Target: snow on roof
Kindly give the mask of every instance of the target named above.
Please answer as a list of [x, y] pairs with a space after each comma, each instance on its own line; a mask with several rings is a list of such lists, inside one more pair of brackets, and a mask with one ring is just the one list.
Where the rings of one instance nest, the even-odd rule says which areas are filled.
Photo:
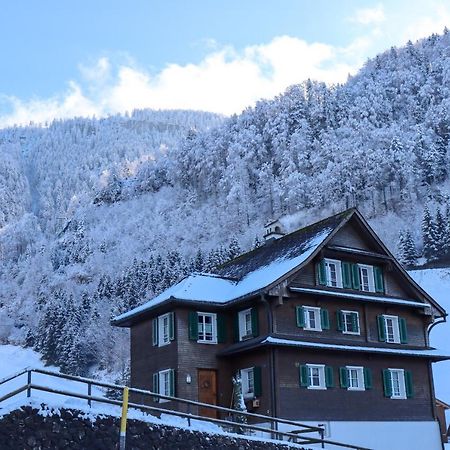
[[331, 344], [313, 342], [309, 342], [277, 338], [272, 336], [268, 336], [261, 343], [308, 348], [315, 348], [346, 351], [356, 351], [374, 353], [391, 354], [409, 356], [428, 357], [440, 359], [450, 359], [450, 352], [448, 351], [433, 349], [420, 350], [410, 349], [387, 348], [362, 346], [355, 346]]
[[353, 293], [332, 291], [320, 289], [310, 288], [294, 287], [290, 287], [290, 290], [297, 292], [325, 295], [335, 296], [344, 298], [357, 299], [366, 301], [386, 303], [393, 304], [397, 304], [414, 307], [431, 308], [430, 304], [407, 299], [402, 299], [391, 297], [371, 295], [368, 295], [360, 293], [355, 294]]
[[[310, 233], [298, 240], [297, 245], [288, 247], [282, 246], [284, 252], [279, 250], [276, 242], [269, 245], [273, 249], [272, 254], [277, 256], [270, 260], [266, 254], [265, 265], [260, 262], [239, 279], [230, 279], [226, 274], [212, 274], [194, 273], [142, 305], [114, 318], [113, 323], [118, 324], [153, 308], [171, 299], [175, 299], [190, 302], [205, 302], [219, 304], [224, 304], [233, 300], [256, 293], [273, 283], [307, 260], [329, 235], [333, 231], [334, 227], [322, 227], [315, 233]], [[254, 256], [258, 255], [257, 251]]]

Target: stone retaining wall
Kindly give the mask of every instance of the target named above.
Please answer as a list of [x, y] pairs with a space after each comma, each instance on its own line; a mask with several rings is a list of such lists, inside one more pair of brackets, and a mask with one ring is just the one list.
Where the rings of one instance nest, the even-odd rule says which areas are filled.
[[[118, 448], [119, 426], [119, 418], [107, 416], [99, 416], [92, 420], [83, 418], [79, 411], [70, 409], [62, 409], [56, 411], [46, 410], [44, 415], [40, 410], [27, 405], [0, 418], [0, 450], [48, 450], [52, 449], [89, 450], [112, 450]], [[288, 450], [299, 446], [276, 444], [269, 442], [259, 441], [188, 430], [169, 426], [165, 426], [130, 420], [127, 429], [127, 450], [214, 450]]]

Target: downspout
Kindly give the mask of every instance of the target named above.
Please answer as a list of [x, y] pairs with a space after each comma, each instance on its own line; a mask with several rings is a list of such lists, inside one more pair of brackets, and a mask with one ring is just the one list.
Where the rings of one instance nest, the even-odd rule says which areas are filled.
[[[274, 348], [270, 347], [269, 365], [270, 383], [270, 399], [271, 417], [277, 417], [277, 400], [276, 385], [275, 362], [275, 357]], [[271, 335], [274, 331], [273, 316], [271, 307], [265, 295], [266, 294], [261, 294], [261, 300], [264, 304], [266, 308], [267, 316], [268, 330], [268, 334]], [[276, 431], [277, 429], [277, 423], [272, 421], [271, 428]]]
[[[430, 360], [428, 363], [428, 374], [430, 382], [430, 390], [432, 401], [432, 408], [433, 416], [434, 420], [437, 420], [436, 400], [435, 394], [433, 374], [432, 369], [432, 364]], [[434, 321], [428, 326], [427, 333], [427, 344], [429, 347], [430, 341], [430, 332], [437, 324], [446, 323], [448, 314], [443, 315], [438, 320]]]
[[447, 321], [448, 314], [446, 314], [440, 317], [441, 320], [438, 319], [438, 320], [432, 322], [428, 327], [428, 334], [429, 336], [431, 331], [437, 324], [444, 323]]

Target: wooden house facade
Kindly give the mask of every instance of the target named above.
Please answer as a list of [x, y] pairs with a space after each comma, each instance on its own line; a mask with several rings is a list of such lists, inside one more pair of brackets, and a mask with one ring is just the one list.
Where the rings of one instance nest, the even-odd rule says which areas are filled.
[[193, 274], [145, 304], [114, 319], [113, 324], [131, 329], [131, 386], [189, 399], [229, 407], [232, 399], [232, 376], [240, 373], [247, 410], [325, 427], [329, 437], [375, 448], [436, 449], [441, 448], [432, 377], [432, 363], [450, 358], [448, 354], [429, 347], [429, 328], [446, 317], [444, 309], [414, 282], [383, 244], [358, 211], [352, 209], [283, 236], [278, 227], [272, 240], [270, 232], [264, 245], [222, 266], [213, 274]]

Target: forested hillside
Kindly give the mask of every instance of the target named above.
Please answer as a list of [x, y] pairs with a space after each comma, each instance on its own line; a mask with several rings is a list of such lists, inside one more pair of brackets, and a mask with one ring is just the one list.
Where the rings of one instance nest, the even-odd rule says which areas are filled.
[[109, 317], [143, 301], [193, 270], [209, 270], [243, 250], [259, 244], [264, 221], [279, 216], [288, 231], [353, 205], [358, 207], [390, 247], [409, 266], [447, 256], [450, 250], [449, 206], [450, 134], [450, 34], [445, 33], [399, 49], [393, 48], [371, 60], [344, 85], [330, 87], [311, 81], [292, 87], [275, 99], [261, 101], [241, 114], [225, 119], [205, 113], [181, 112], [136, 112], [132, 116], [64, 121], [45, 126], [0, 130], [0, 252], [1, 323], [7, 324], [0, 332], [4, 338], [35, 346], [49, 361], [77, 374], [93, 370], [113, 373], [126, 372], [127, 332], [110, 328]]

